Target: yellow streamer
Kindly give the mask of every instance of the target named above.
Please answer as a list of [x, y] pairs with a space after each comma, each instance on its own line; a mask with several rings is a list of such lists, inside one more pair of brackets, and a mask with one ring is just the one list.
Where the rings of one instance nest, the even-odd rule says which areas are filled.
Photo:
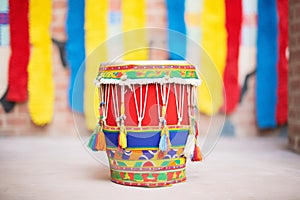
[[[211, 69], [204, 69], [205, 73], [203, 73], [202, 79], [204, 80], [203, 84], [199, 87], [198, 91], [200, 98], [198, 98], [198, 106], [200, 110], [206, 114], [211, 115], [219, 111], [220, 108], [223, 104], [223, 92], [222, 79], [225, 66], [226, 62], [227, 46], [226, 38], [227, 40], [227, 34], [225, 24], [225, 0], [204, 0], [203, 5], [203, 9], [201, 19], [201, 29], [202, 35], [201, 44], [202, 46], [211, 58], [215, 65], [217, 69], [218, 73]], [[207, 56], [203, 51], [200, 55], [201, 68], [214, 67], [211, 62], [207, 58]]]
[[108, 0], [96, 1], [98, 0], [86, 0], [85, 11], [85, 43], [87, 59], [86, 60], [85, 85], [85, 92], [84, 107], [86, 120], [86, 124], [88, 129], [93, 130], [97, 123], [98, 110], [99, 102], [98, 89], [92, 84], [97, 74], [100, 63], [107, 61], [107, 48], [105, 43], [104, 43], [107, 38], [108, 11]]
[[145, 0], [138, 0], [140, 1], [132, 0], [123, 0], [122, 3], [123, 31], [125, 32], [130, 31], [132, 32], [125, 33], [123, 39], [125, 55], [123, 56], [124, 60], [148, 60], [148, 49], [147, 34], [145, 29], [146, 23], [146, 4]]
[[41, 126], [51, 122], [53, 117], [54, 99], [54, 86], [52, 76], [52, 49], [50, 35], [51, 14], [52, 10], [52, 0], [30, 0], [29, 10], [30, 30], [29, 28], [30, 38], [30, 42], [32, 46], [29, 64], [28, 67], [28, 80], [29, 102], [28, 104], [29, 108], [29, 112], [31, 116], [33, 123]]

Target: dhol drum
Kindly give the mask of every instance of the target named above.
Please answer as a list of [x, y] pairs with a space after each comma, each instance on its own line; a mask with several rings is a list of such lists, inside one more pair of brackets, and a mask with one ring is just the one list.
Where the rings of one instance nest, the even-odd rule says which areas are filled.
[[105, 63], [100, 66], [98, 75], [95, 82], [99, 90], [99, 122], [92, 135], [88, 144], [91, 149], [95, 151], [105, 150], [108, 156], [111, 173], [111, 180], [116, 183], [120, 184], [133, 186], [154, 187], [165, 186], [184, 181], [186, 180], [185, 172], [186, 158], [190, 158], [194, 161], [202, 161], [202, 156], [197, 141], [198, 132], [196, 116], [196, 88], [201, 82], [194, 66], [185, 61], [127, 61], [120, 63]]

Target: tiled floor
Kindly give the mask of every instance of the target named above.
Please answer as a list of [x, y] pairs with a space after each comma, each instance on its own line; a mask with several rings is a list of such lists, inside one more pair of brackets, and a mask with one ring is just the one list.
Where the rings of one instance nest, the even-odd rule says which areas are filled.
[[109, 169], [98, 162], [90, 156], [76, 136], [60, 137], [0, 137], [0, 199], [6, 200], [13, 199], [31, 200], [38, 199], [81, 199], [116, 199], [120, 200], [131, 199], [187, 199], [191, 200], [196, 199], [300, 199], [300, 156], [286, 149], [287, 139], [280, 137], [266, 137], [244, 138], [229, 137], [221, 138], [216, 147], [203, 163], [188, 163], [187, 170], [187, 182], [165, 188], [151, 189], [120, 186], [109, 181]]

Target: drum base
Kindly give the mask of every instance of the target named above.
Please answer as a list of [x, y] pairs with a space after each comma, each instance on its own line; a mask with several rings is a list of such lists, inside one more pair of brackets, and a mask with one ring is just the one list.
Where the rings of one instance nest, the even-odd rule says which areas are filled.
[[186, 160], [183, 156], [179, 158], [164, 159], [152, 160], [121, 160], [109, 159], [110, 161], [111, 180], [115, 183], [129, 186], [148, 187], [157, 187], [170, 186], [173, 184], [182, 182], [186, 180], [185, 166]]
[[176, 180], [174, 180], [166, 182], [134, 182], [122, 180], [117, 180], [112, 178], [111, 181], [115, 183], [127, 186], [145, 187], [161, 187], [172, 186], [174, 184], [186, 181], [186, 177], [184, 177], [184, 178]]

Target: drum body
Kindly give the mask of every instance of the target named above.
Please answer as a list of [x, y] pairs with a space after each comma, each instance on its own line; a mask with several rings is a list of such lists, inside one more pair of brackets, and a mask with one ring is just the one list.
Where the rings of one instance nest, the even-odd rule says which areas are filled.
[[[111, 180], [116, 183], [133, 186], [156, 187], [165, 186], [184, 181], [186, 180], [185, 172], [186, 158], [183, 153], [190, 130], [191, 116], [191, 103], [193, 100], [193, 90], [200, 82], [194, 66], [184, 61], [129, 61], [124, 63], [102, 64], [99, 69], [96, 84], [99, 89], [99, 101], [105, 103], [105, 108], [102, 112], [103, 126], [103, 130], [106, 142], [106, 150], [109, 161], [111, 173]], [[160, 150], [159, 146], [162, 135], [162, 129], [167, 127], [170, 144], [170, 148], [165, 151]], [[120, 148], [119, 139], [120, 131], [121, 127], [126, 128], [126, 132], [127, 144], [126, 148]]]

